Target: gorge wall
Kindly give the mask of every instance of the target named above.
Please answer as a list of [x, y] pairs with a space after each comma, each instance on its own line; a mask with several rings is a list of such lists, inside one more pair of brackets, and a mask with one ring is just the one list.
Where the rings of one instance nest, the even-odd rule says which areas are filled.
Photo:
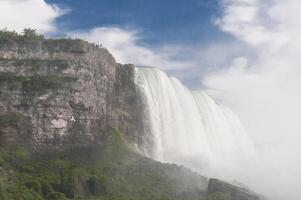
[[137, 132], [139, 123], [132, 123], [140, 120], [134, 82], [134, 66], [117, 64], [112, 56], [107, 50], [80, 40], [31, 40], [21, 41], [9, 39], [0, 40], [0, 142], [5, 144], [12, 143], [24, 143], [55, 146], [82, 145], [97, 143], [98, 144], [106, 142], [109, 137], [105, 136], [109, 127], [116, 127], [135, 143], [139, 141]]
[[[176, 198], [189, 196], [193, 199], [205, 198], [207, 179], [187, 169], [174, 165], [160, 163], [136, 154], [127, 145], [122, 138], [126, 138], [127, 142], [141, 147], [145, 139], [149, 140], [150, 135], [146, 136], [148, 128], [143, 120], [145, 109], [135, 83], [135, 67], [131, 65], [123, 65], [116, 63], [111, 54], [105, 49], [81, 40], [60, 39], [56, 40], [49, 39], [27, 40], [0, 38], [0, 146], [22, 145], [34, 147], [44, 146], [48, 148], [60, 149], [100, 145], [104, 146], [117, 139], [117, 145], [104, 150], [82, 155], [84, 161], [80, 161], [80, 166], [84, 163], [93, 162], [95, 156], [100, 163], [95, 164], [95, 171], [108, 179], [115, 177], [107, 186], [101, 178], [100, 183], [96, 181], [94, 171], [84, 177], [75, 170], [67, 173], [71, 180], [77, 183], [75, 189], [71, 186], [72, 192], [60, 191], [63, 185], [65, 166], [61, 167], [62, 160], [60, 158], [58, 167], [54, 167], [52, 176], [57, 177], [57, 183], [51, 183], [54, 190], [60, 192], [71, 199], [78, 197], [75, 195], [92, 195], [96, 193], [100, 195], [107, 195], [110, 187], [116, 183], [116, 188], [112, 189], [113, 196], [118, 190], [121, 194], [125, 194], [124, 184], [131, 188], [125, 191], [130, 195], [134, 194], [139, 196], [135, 199], [142, 199], [143, 195], [157, 195], [155, 199], [159, 199], [159, 195]], [[0, 151], [0, 157], [6, 158], [1, 163], [11, 162], [13, 164], [2, 164], [8, 168], [0, 166], [0, 189], [2, 184], [1, 176], [13, 171], [9, 167], [15, 170], [22, 170], [24, 159], [20, 162], [12, 162], [8, 156], [11, 151], [4, 153]], [[210, 187], [213, 193], [228, 192], [240, 196], [241, 191], [230, 187], [220, 189], [216, 182], [211, 182]], [[74, 167], [74, 160], [78, 159], [73, 152], [67, 154], [72, 156], [66, 165]], [[229, 199], [217, 194], [208, 194], [208, 199]], [[245, 195], [246, 191], [243, 192], [244, 199], [249, 200], [258, 199], [253, 195]], [[121, 133], [122, 137], [112, 134], [112, 127]], [[87, 173], [90, 168], [84, 165], [83, 173]], [[31, 166], [23, 172], [27, 176], [28, 170], [36, 168]], [[46, 157], [46, 163], [52, 164], [52, 160]], [[66, 188], [70, 189], [68, 178]], [[84, 154], [79, 149], [76, 154]], [[27, 164], [33, 164], [29, 158]], [[93, 188], [86, 188], [92, 183]], [[40, 191], [34, 191], [43, 196]], [[146, 181], [142, 185], [139, 181]], [[117, 164], [112, 167], [112, 162]], [[124, 185], [118, 185], [123, 181]], [[163, 190], [162, 194], [157, 192]], [[43, 173], [44, 169], [39, 169]]]

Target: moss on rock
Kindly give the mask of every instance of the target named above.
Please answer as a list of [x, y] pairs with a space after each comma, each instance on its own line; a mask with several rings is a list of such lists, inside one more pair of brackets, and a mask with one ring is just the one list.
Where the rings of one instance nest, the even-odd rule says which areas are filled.
[[42, 59], [44, 60], [36, 59], [8, 59], [0, 58], [0, 66], [6, 66], [25, 67], [30, 67], [31, 70], [34, 71], [38, 70], [43, 67], [50, 69], [57, 68], [61, 70], [68, 68], [69, 64], [67, 60], [55, 59]]
[[23, 114], [16, 112], [8, 112], [4, 113], [0, 113], [0, 127], [15, 127], [21, 122], [24, 117]]
[[17, 75], [13, 73], [2, 73], [4, 72], [0, 73], [0, 84], [7, 83], [9, 87], [17, 87], [16, 84], [19, 83], [21, 84], [21, 87], [23, 91], [28, 93], [32, 92], [36, 92], [43, 91], [49, 89], [56, 90], [63, 86], [67, 83], [71, 83], [71, 82], [76, 80], [75, 78], [67, 76], [49, 75], [33, 75], [29, 76], [21, 75]]

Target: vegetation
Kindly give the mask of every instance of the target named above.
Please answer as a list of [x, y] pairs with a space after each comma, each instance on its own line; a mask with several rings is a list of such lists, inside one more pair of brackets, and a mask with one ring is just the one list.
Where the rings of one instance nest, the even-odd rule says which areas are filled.
[[7, 84], [11, 87], [16, 87], [16, 83], [21, 83], [22, 90], [26, 92], [34, 92], [41, 91], [49, 89], [58, 89], [63, 86], [64, 86], [65, 83], [68, 83], [75, 80], [74, 78], [65, 76], [51, 75], [38, 75], [38, 74], [30, 76], [18, 75], [17, 75], [13, 73], [7, 73], [3, 72], [5, 73], [0, 73], [0, 82], [3, 86], [3, 83], [9, 83], [11, 84]]
[[[0, 127], [14, 127], [18, 125], [21, 120], [22, 120], [24, 116], [20, 113], [14, 112], [8, 112], [6, 113], [1, 113], [0, 116]], [[4, 162], [2, 161], [1, 160], [1, 154], [0, 156], [0, 165], [1, 167], [1, 162]]]
[[224, 195], [224, 194], [217, 192], [214, 193], [210, 194], [209, 193], [208, 197], [207, 197], [204, 199], [201, 200], [231, 200], [231, 198], [227, 196]]
[[131, 145], [126, 142], [120, 133], [114, 130], [110, 130], [109, 135], [112, 139], [112, 143], [104, 146], [97, 146], [70, 150], [50, 152], [41, 155], [31, 154], [29, 148], [18, 146], [1, 147], [0, 151], [0, 155], [3, 160], [0, 170], [0, 200], [56, 200], [79, 199], [104, 200], [182, 200], [197, 199], [191, 197], [186, 193], [185, 196], [177, 194], [177, 189], [173, 180], [168, 177], [162, 169], [162, 164], [152, 161], [137, 154]]
[[37, 29], [25, 28], [22, 33], [21, 36], [25, 39], [33, 40], [40, 39], [44, 39], [44, 36], [37, 33], [36, 30]]
[[53, 59], [54, 60], [48, 59], [41, 60], [37, 59], [8, 59], [0, 58], [0, 65], [5, 66], [9, 66], [22, 67], [27, 66], [25, 67], [30, 67], [32, 71], [38, 70], [38, 69], [42, 67], [46, 67], [50, 69], [53, 68], [57, 68], [63, 70], [69, 67], [68, 61], [65, 60]]
[[23, 40], [39, 40], [44, 39], [44, 36], [37, 33], [35, 29], [27, 28], [26, 29], [25, 28], [21, 34], [20, 34], [14, 31], [10, 31], [6, 29], [0, 30], [0, 38], [3, 39], [9, 39], [22, 41]]
[[[37, 33], [37, 31], [36, 29], [28, 28], [22, 29], [24, 30], [20, 33], [19, 33], [15, 31], [11, 31], [5, 28], [5, 29], [0, 30], [0, 43], [2, 39], [3, 40], [14, 40], [19, 42], [31, 40], [41, 40], [45, 39], [45, 36], [41, 34]], [[72, 39], [61, 38], [60, 41], [68, 41], [72, 40], [77, 41], [85, 41], [83, 40], [78, 38]], [[97, 44], [93, 43], [94, 47], [101, 49], [106, 49], [101, 45], [103, 44]], [[55, 39], [48, 39], [49, 41], [53, 40], [57, 40]]]

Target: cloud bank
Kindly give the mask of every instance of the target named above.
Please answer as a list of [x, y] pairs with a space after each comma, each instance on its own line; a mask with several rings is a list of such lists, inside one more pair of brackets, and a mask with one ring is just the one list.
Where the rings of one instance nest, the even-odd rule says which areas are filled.
[[0, 15], [0, 29], [6, 28], [9, 30], [14, 30], [20, 32], [25, 28], [31, 28], [36, 29], [40, 33], [44, 33], [57, 31], [57, 27], [55, 21], [59, 16], [63, 15], [66, 11], [60, 8], [55, 5], [48, 4], [43, 0], [0, 0], [0, 7], [1, 10]]
[[186, 60], [178, 60], [172, 56], [177, 55], [181, 49], [177, 49], [177, 47], [166, 46], [158, 48], [152, 48], [142, 43], [141, 44], [142, 37], [138, 31], [134, 29], [125, 29], [117, 27], [98, 27], [90, 30], [82, 32], [82, 31], [68, 33], [69, 36], [84, 39], [88, 41], [93, 43], [100, 44], [109, 50], [113, 55], [117, 61], [123, 64], [130, 63], [137, 65], [152, 66], [159, 67], [166, 70], [170, 69], [174, 69], [190, 67], [194, 64]]
[[300, 191], [301, 169], [301, 125], [300, 121], [301, 117], [301, 58], [299, 54], [301, 50], [301, 0], [268, 0], [264, 1], [254, 0], [222, 0], [223, 15], [215, 21], [221, 30], [230, 34], [250, 47], [255, 59], [244, 56], [234, 58], [232, 63], [228, 68], [212, 73], [204, 79], [204, 83], [211, 95], [233, 108], [237, 114], [238, 113], [250, 134], [255, 140], [261, 159], [256, 174], [261, 176], [262, 180], [254, 183], [254, 187], [274, 197], [281, 199], [301, 199]]

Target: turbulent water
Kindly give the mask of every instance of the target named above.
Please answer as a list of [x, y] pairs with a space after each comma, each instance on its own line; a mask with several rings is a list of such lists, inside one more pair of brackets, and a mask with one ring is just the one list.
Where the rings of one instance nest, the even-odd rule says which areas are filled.
[[204, 92], [191, 91], [180, 83], [177, 79], [168, 77], [164, 72], [154, 68], [141, 67], [136, 69], [136, 82], [142, 94], [145, 107], [145, 120], [148, 125], [151, 143], [150, 147], [144, 148], [144, 152], [152, 158], [160, 161], [180, 164], [189, 167], [202, 173], [211, 176], [226, 178], [239, 178], [239, 172], [243, 170], [242, 166], [252, 162], [254, 155], [254, 148], [249, 138], [238, 119], [233, 112], [227, 108], [219, 105]]

